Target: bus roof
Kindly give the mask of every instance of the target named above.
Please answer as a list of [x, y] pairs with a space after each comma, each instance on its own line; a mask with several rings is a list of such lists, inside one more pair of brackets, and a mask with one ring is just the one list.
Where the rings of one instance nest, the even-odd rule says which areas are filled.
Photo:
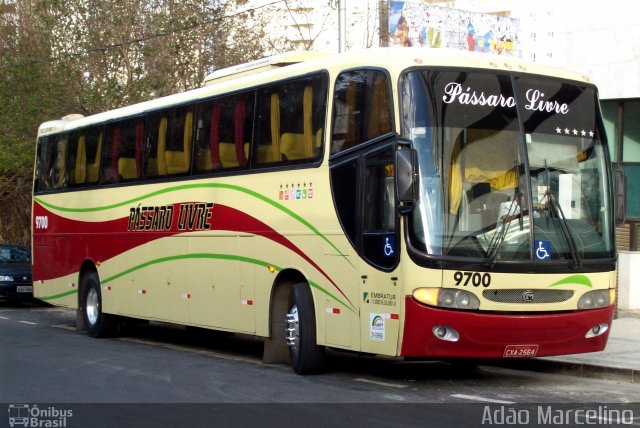
[[546, 75], [574, 81], [592, 83], [589, 77], [584, 74], [501, 56], [459, 50], [419, 48], [399, 48], [379, 48], [336, 54], [313, 52], [296, 52], [274, 56], [244, 64], [219, 70], [205, 78], [205, 86], [189, 91], [147, 101], [85, 117], [78, 115], [70, 115], [62, 119], [43, 123], [39, 128], [38, 136], [74, 129], [127, 117], [132, 117], [163, 108], [201, 100], [217, 95], [249, 88], [263, 84], [323, 70], [336, 74], [343, 70], [365, 67], [376, 67], [388, 69], [392, 76], [398, 76], [404, 69], [423, 66], [481, 69], [510, 72]]
[[290, 52], [277, 55], [222, 69], [214, 72], [205, 77], [203, 85], [208, 86], [219, 83], [223, 81], [237, 78], [242, 76], [259, 73], [269, 70], [315, 59], [332, 55], [326, 52], [310, 51], [305, 51], [301, 52]]

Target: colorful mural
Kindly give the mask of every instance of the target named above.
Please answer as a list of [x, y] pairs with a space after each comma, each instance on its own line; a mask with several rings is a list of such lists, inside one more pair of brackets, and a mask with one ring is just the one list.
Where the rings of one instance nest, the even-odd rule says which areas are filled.
[[517, 57], [521, 57], [521, 48], [519, 42], [520, 25], [519, 20], [495, 15], [479, 13], [435, 6], [415, 2], [401, 1], [391, 1], [389, 13], [389, 46], [400, 46], [459, 49]]

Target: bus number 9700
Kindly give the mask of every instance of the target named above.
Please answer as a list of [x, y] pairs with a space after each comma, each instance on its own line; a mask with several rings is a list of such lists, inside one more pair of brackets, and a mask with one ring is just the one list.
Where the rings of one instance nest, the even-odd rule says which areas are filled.
[[469, 286], [471, 285], [475, 287], [483, 286], [484, 287], [489, 287], [491, 283], [491, 276], [489, 273], [469, 272], [456, 271], [453, 276], [454, 281], [456, 286]]
[[35, 228], [38, 229], [47, 229], [48, 227], [48, 216], [35, 216]]

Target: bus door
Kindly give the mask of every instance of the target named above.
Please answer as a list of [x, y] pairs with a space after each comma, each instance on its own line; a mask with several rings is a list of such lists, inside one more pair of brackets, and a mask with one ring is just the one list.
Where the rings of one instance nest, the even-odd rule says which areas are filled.
[[[397, 347], [402, 297], [399, 290], [398, 281], [395, 271], [398, 265], [400, 248], [399, 223], [396, 200], [394, 162], [395, 144], [386, 144], [376, 148], [365, 151], [337, 164], [332, 167], [332, 187], [337, 212], [340, 218], [343, 229], [360, 257], [357, 276], [353, 281], [359, 282], [360, 334], [362, 351], [391, 355], [395, 355]], [[328, 325], [327, 336], [332, 333]]]

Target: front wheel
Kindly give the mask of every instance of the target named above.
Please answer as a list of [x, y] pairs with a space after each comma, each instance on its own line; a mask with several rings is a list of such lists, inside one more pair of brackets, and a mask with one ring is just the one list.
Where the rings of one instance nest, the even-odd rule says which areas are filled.
[[90, 336], [95, 338], [112, 336], [116, 334], [118, 327], [118, 322], [116, 316], [103, 313], [102, 306], [101, 292], [99, 278], [94, 271], [83, 276], [81, 285], [82, 295], [82, 309], [85, 326], [87, 331]]
[[286, 316], [286, 340], [289, 350], [292, 365], [295, 372], [302, 375], [320, 373], [324, 367], [324, 356], [325, 352], [324, 347], [317, 345], [316, 334], [316, 322], [315, 313], [312, 295], [308, 284], [304, 283], [294, 284], [291, 290], [289, 300], [288, 312]]

